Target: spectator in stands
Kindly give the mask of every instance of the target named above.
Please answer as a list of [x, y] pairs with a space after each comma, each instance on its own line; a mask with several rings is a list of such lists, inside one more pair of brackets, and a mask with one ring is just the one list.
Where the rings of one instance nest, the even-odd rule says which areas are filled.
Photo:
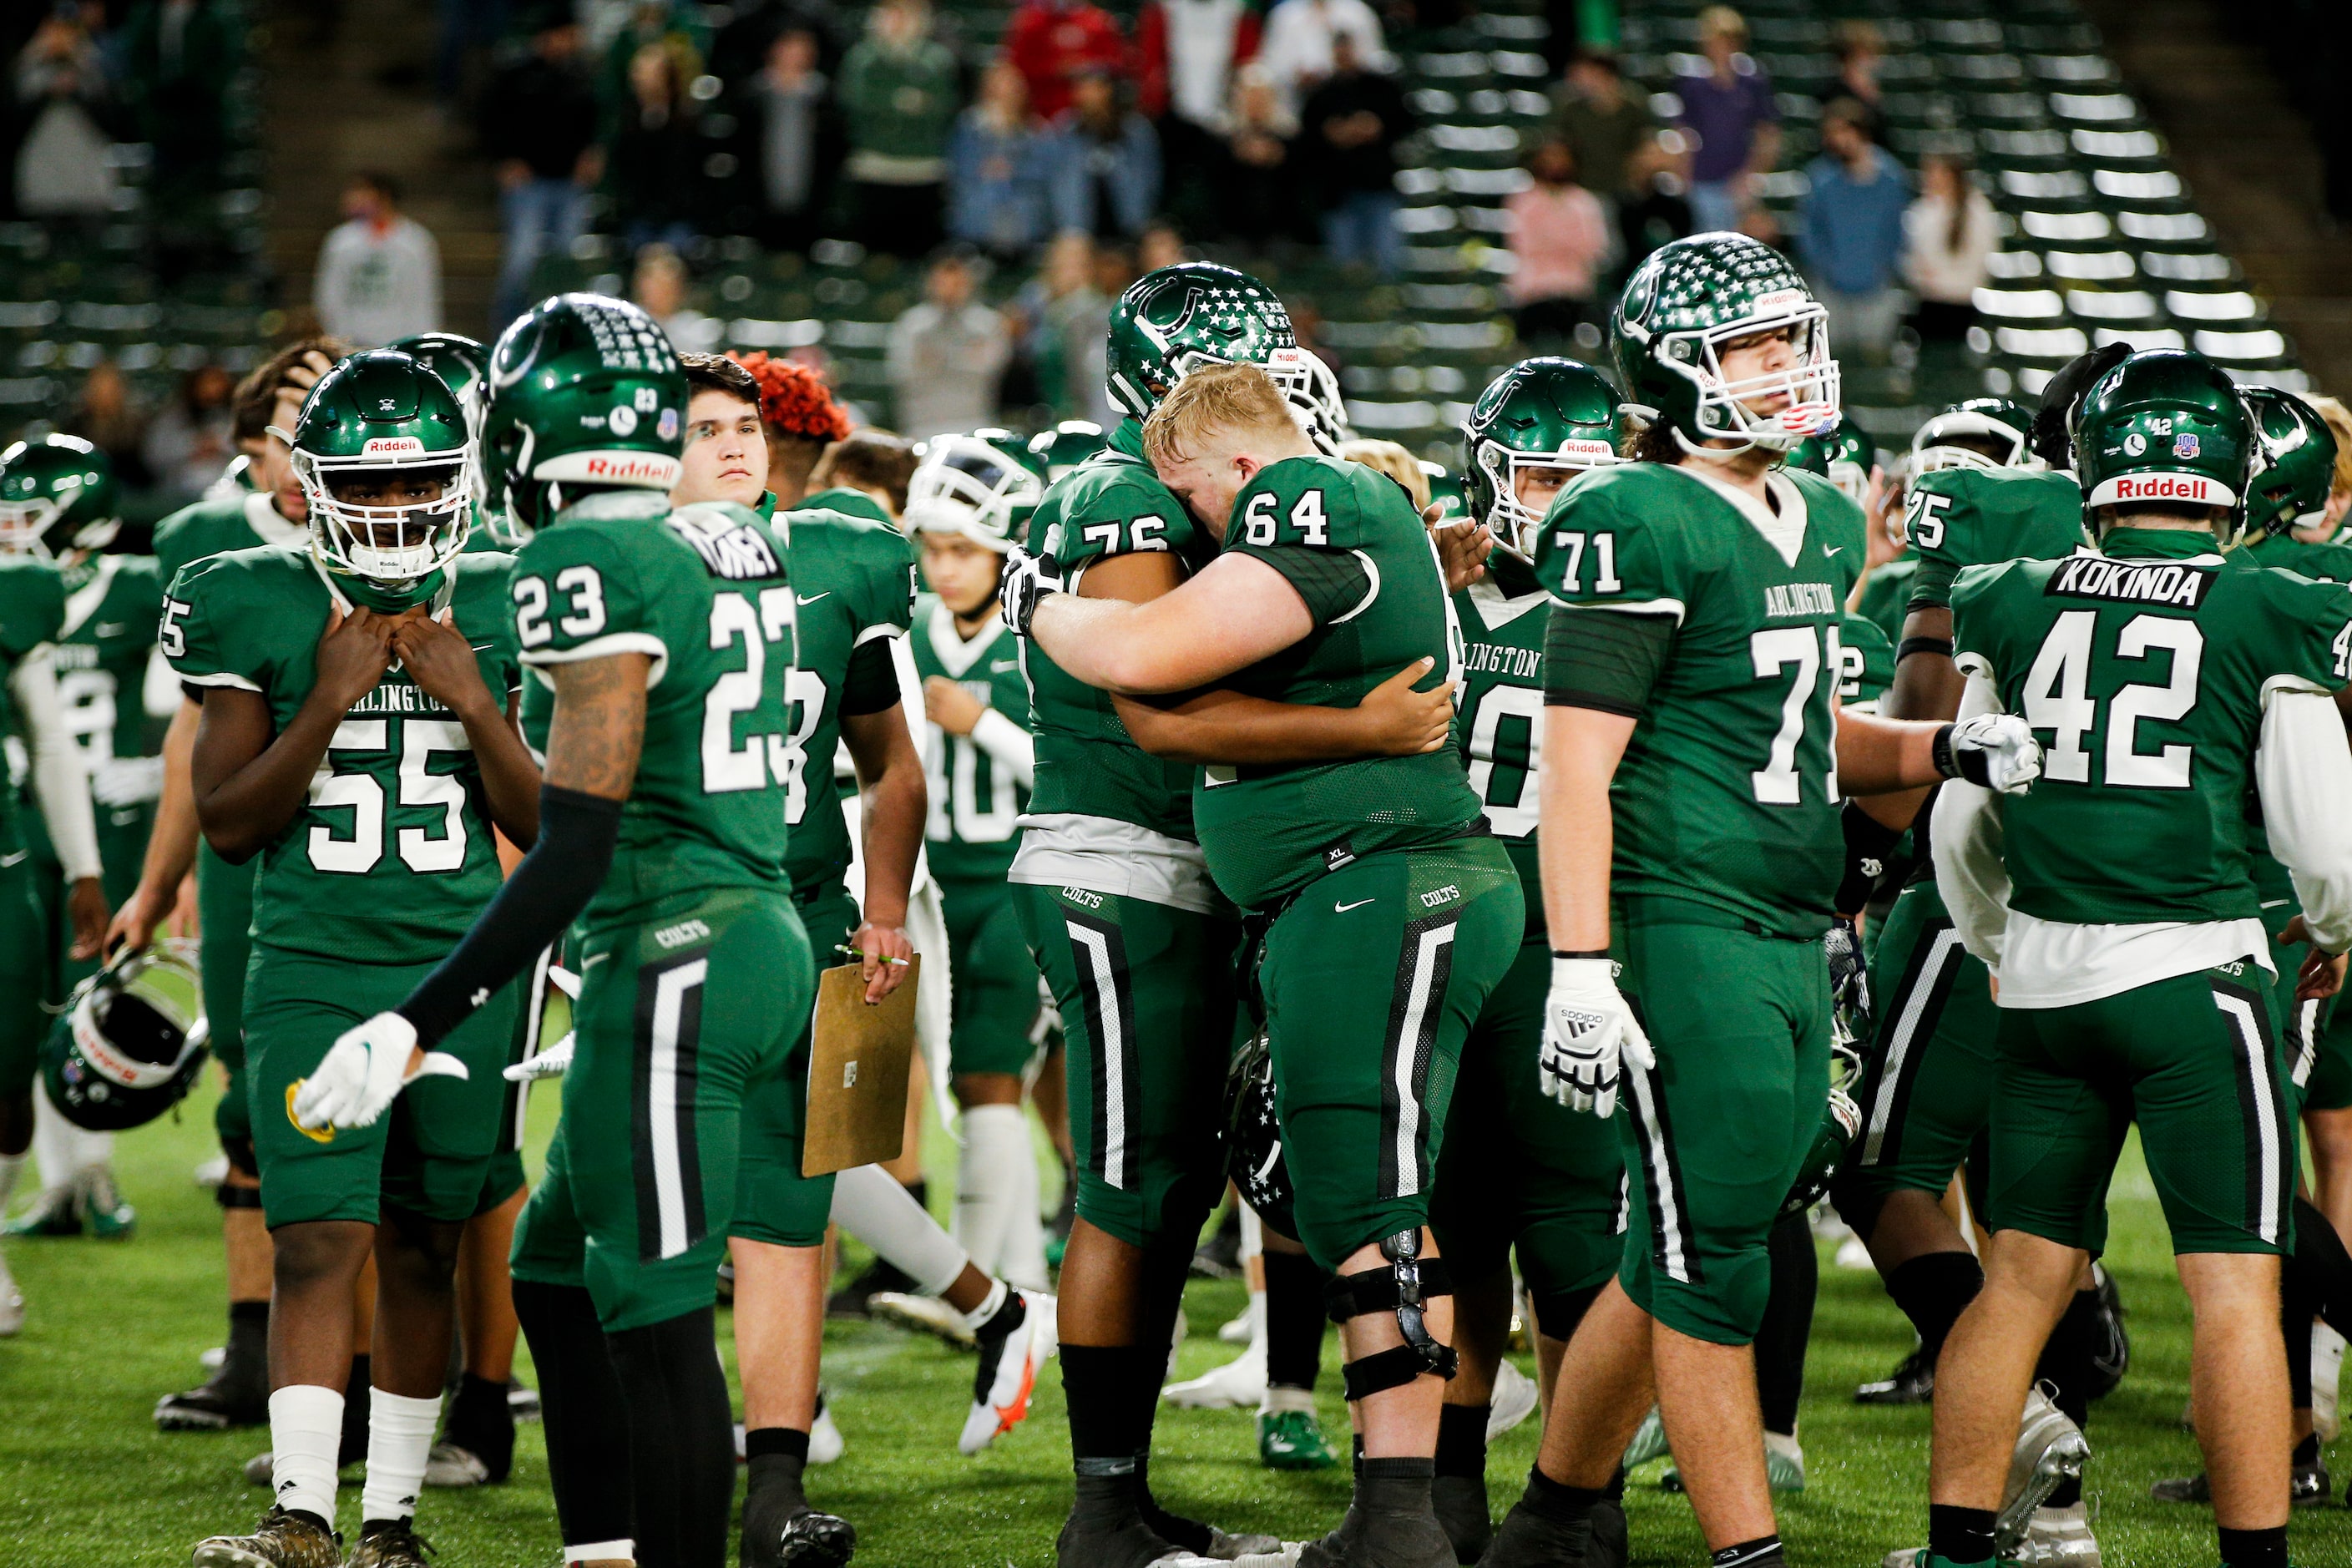
[[1616, 216], [1622, 271], [1628, 271], [1654, 251], [1671, 241], [1695, 232], [1692, 205], [1686, 196], [1687, 186], [1679, 171], [1680, 157], [1660, 136], [1640, 145], [1628, 156], [1626, 190], [1619, 198]]
[[936, 247], [942, 232], [942, 194], [947, 144], [958, 108], [957, 68], [952, 53], [930, 35], [931, 18], [927, 0], [880, 0], [869, 15], [866, 36], [847, 53], [839, 92], [851, 151], [846, 168], [852, 186], [857, 237], [870, 248], [901, 256], [920, 256]]
[[1254, 245], [1295, 236], [1299, 228], [1297, 174], [1290, 156], [1298, 128], [1262, 62], [1253, 61], [1235, 71], [1224, 171], [1219, 184], [1223, 197], [1216, 211], [1229, 236]]
[[1628, 163], [1634, 151], [1655, 137], [1658, 128], [1645, 92], [1627, 89], [1616, 55], [1601, 48], [1580, 51], [1553, 90], [1549, 136], [1570, 145], [1585, 184], [1608, 204], [1630, 188]]
[[830, 75], [835, 71], [843, 52], [840, 16], [831, 0], [736, 0], [730, 18], [715, 32], [709, 47], [707, 69], [730, 86], [758, 74], [769, 62], [775, 41], [786, 32], [803, 31], [816, 41], [818, 68]]
[[661, 326], [676, 349], [686, 352], [712, 352], [723, 335], [723, 323], [693, 309], [688, 302], [690, 276], [683, 259], [673, 248], [657, 243], [646, 246], [639, 251], [631, 287], [631, 297]]
[[690, 246], [698, 232], [696, 199], [699, 187], [703, 150], [695, 121], [695, 108], [675, 49], [656, 42], [638, 48], [628, 70], [629, 97], [606, 147], [606, 182], [625, 247], [632, 252], [656, 242], [681, 250]]
[[399, 210], [399, 187], [391, 175], [370, 171], [354, 175], [341, 198], [345, 221], [331, 231], [320, 247], [312, 289], [313, 302], [322, 330], [366, 349], [442, 327], [442, 275], [438, 246], [430, 231]]
[[778, 510], [795, 508], [808, 493], [810, 474], [829, 444], [847, 437], [853, 429], [848, 415], [819, 373], [793, 361], [773, 358], [761, 351], [732, 355], [759, 383], [761, 412], [769, 458], [768, 490], [775, 496]]
[[1003, 38], [1003, 49], [1027, 83], [1031, 111], [1049, 123], [1069, 108], [1079, 75], [1087, 70], [1123, 71], [1127, 66], [1127, 45], [1118, 22], [1091, 0], [1022, 0], [1011, 17]]
[[1949, 153], [1927, 153], [1919, 160], [1920, 194], [1905, 213], [1901, 276], [1919, 300], [1912, 322], [1923, 340], [1952, 342], [1961, 340], [1974, 320], [1973, 291], [1987, 282], [1989, 258], [1999, 247], [2000, 237], [1991, 203], [1969, 177], [1964, 162]]
[[144, 490], [153, 483], [145, 460], [143, 447], [149, 425], [147, 415], [133, 395], [128, 379], [113, 359], [102, 359], [88, 373], [79, 400], [61, 426], [63, 432], [82, 437], [107, 453], [121, 481], [128, 488]]
[[1851, 19], [1839, 23], [1834, 32], [1833, 52], [1837, 66], [1838, 91], [1872, 110], [1874, 127], [1881, 106], [1882, 89], [1877, 75], [1885, 57], [1885, 38], [1875, 25], [1864, 19]]
[[1015, 294], [1003, 311], [1013, 343], [1013, 354], [1000, 391], [1004, 406], [1033, 405], [1044, 413], [1045, 423], [1066, 417], [1089, 417], [1091, 403], [1083, 382], [1087, 334], [1105, 335], [1109, 305], [1116, 294], [1104, 295], [1096, 289], [1096, 246], [1087, 233], [1074, 229], [1056, 234], [1035, 274]]
[[17, 209], [35, 218], [101, 218], [110, 211], [117, 181], [104, 158], [111, 138], [100, 124], [108, 105], [109, 85], [100, 47], [78, 15], [60, 10], [43, 18], [14, 63], [15, 118], [24, 132], [14, 165]]
[[1380, 19], [1366, 0], [1280, 0], [1268, 16], [1260, 57], [1286, 110], [1297, 115], [1303, 96], [1335, 70], [1334, 40], [1343, 33], [1352, 37], [1360, 61], [1379, 69], [1388, 65]]
[[1234, 70], [1255, 56], [1262, 34], [1258, 11], [1248, 0], [1146, 0], [1137, 25], [1138, 107], [1155, 122], [1160, 139], [1170, 208], [1193, 214], [1213, 210], [1221, 195], [1214, 189]]
[[1024, 259], [1045, 236], [1051, 158], [1046, 133], [1029, 118], [1026, 81], [1010, 61], [999, 56], [982, 73], [978, 100], [961, 115], [948, 148], [948, 232], [952, 238], [978, 247], [1001, 260]]
[[1191, 255], [1181, 230], [1173, 224], [1163, 219], [1150, 225], [1139, 238], [1134, 268], [1139, 276], [1190, 259]]
[[1854, 100], [1841, 98], [1823, 109], [1821, 123], [1822, 153], [1806, 169], [1810, 188], [1798, 211], [1797, 251], [1828, 311], [1832, 345], [1838, 353], [1881, 361], [1890, 347], [1902, 306], [1896, 271], [1905, 251], [1905, 213], [1910, 203], [1909, 181], [1900, 164], [1870, 138], [1868, 109]]
[[1367, 69], [1353, 33], [1340, 30], [1332, 38], [1333, 72], [1308, 93], [1301, 110], [1305, 168], [1319, 190], [1323, 239], [1331, 258], [1343, 265], [1368, 267], [1383, 278], [1396, 275], [1402, 258], [1402, 240], [1394, 223], [1398, 206], [1396, 142], [1413, 130], [1414, 119], [1393, 79]]
[[1056, 121], [1045, 149], [1053, 222], [1056, 230], [1076, 230], [1099, 237], [1138, 237], [1158, 208], [1161, 178], [1159, 142], [1149, 120], [1121, 101], [1123, 83], [1108, 70], [1088, 69], [1077, 75], [1070, 107]]
[[207, 363], [184, 376], [178, 396], [150, 423], [141, 454], [160, 494], [173, 506], [194, 502], [218, 478], [235, 454], [232, 401], [236, 385], [223, 367]]
[[1696, 225], [1701, 231], [1738, 229], [1742, 214], [1754, 205], [1753, 179], [1777, 164], [1780, 144], [1779, 115], [1769, 79], [1744, 51], [1748, 35], [1745, 21], [1727, 5], [1709, 5], [1699, 16], [1700, 46], [1709, 66], [1706, 72], [1677, 78], [1675, 89], [1683, 107], [1677, 122], [1694, 143], [1688, 195]]
[[959, 247], [943, 253], [932, 262], [926, 278], [926, 300], [911, 307], [893, 325], [887, 343], [887, 372], [896, 395], [897, 424], [908, 437], [918, 439], [950, 431], [966, 431], [995, 422], [1000, 384], [1012, 347], [1004, 319], [976, 298], [975, 257]]
[[603, 113], [603, 135], [607, 142], [626, 124], [641, 54], [647, 48], [658, 49], [669, 58], [681, 88], [703, 73], [703, 52], [699, 46], [700, 28], [689, 24], [687, 7], [674, 6], [671, 0], [625, 0], [623, 7], [626, 13], [620, 27], [609, 37], [597, 79], [597, 95]]
[[493, 297], [490, 327], [498, 331], [527, 306], [533, 268], [542, 254], [566, 252], [585, 229], [588, 195], [603, 175], [603, 152], [597, 142], [597, 110], [593, 84], [583, 56], [583, 31], [564, 5], [543, 11], [528, 54], [503, 69], [485, 97], [484, 150], [494, 161], [500, 191], [505, 246]]
[[1578, 182], [1575, 155], [1568, 143], [1553, 140], [1538, 145], [1525, 162], [1533, 183], [1507, 197], [1504, 205], [1510, 223], [1510, 249], [1516, 264], [1507, 287], [1520, 339], [1533, 348], [1559, 347], [1572, 339], [1579, 324], [1596, 321], [1598, 283], [1613, 250], [1607, 213], [1594, 194]]
[[738, 121], [751, 139], [748, 163], [756, 180], [757, 209], [754, 229], [771, 249], [803, 251], [819, 236], [845, 152], [845, 139], [828, 77], [819, 68], [820, 41], [811, 28], [793, 25], [774, 35], [761, 68], [743, 86]]
[[163, 199], [206, 192], [218, 185], [226, 148], [228, 89], [245, 57], [246, 47], [236, 9], [226, 0], [140, 0], [128, 12], [117, 47], [120, 70], [136, 135], [154, 148], [152, 185]]

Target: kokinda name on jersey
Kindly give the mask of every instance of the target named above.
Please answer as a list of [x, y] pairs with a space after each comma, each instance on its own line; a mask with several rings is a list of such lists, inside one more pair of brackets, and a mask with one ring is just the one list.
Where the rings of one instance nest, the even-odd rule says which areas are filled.
[[671, 514], [668, 524], [696, 550], [714, 575], [734, 582], [782, 577], [784, 572], [769, 536], [760, 527], [739, 521], [723, 512], [688, 507]]
[[2200, 605], [2216, 575], [2212, 570], [2175, 563], [2155, 563], [2128, 562], [2087, 555], [2067, 558], [2052, 575], [2045, 588], [2045, 596], [2077, 597], [2161, 605], [2194, 609]]
[[1767, 585], [1765, 589], [1765, 610], [1768, 617], [1806, 617], [1817, 616], [1840, 616], [1843, 613], [1837, 592], [1829, 584], [1822, 582]]

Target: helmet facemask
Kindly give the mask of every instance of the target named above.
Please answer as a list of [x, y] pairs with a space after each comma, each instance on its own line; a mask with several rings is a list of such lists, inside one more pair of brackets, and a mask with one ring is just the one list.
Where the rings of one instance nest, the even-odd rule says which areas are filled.
[[[1961, 408], [1936, 416], [1921, 426], [1912, 444], [1910, 472], [1914, 475], [1953, 469], [2046, 471], [2048, 465], [2030, 449], [2030, 431], [2019, 431], [1979, 413]], [[1977, 439], [2009, 448], [2005, 456], [1991, 456], [1971, 445], [1959, 445], [1962, 439]]]
[[[379, 586], [403, 588], [446, 566], [462, 552], [469, 531], [476, 444], [469, 438], [459, 451], [430, 451], [413, 437], [388, 437], [368, 442], [376, 450], [352, 457], [325, 457], [294, 447], [291, 460], [306, 498], [313, 550], [326, 568]], [[440, 479], [442, 492], [432, 500], [387, 504], [362, 504], [340, 500], [332, 490], [337, 477], [406, 473]]]
[[1545, 512], [1529, 507], [1518, 497], [1517, 479], [1522, 473], [1533, 470], [1570, 470], [1570, 483], [1575, 472], [1613, 465], [1622, 459], [1608, 442], [1596, 439], [1572, 439], [1552, 451], [1521, 452], [1487, 437], [1477, 441], [1473, 458], [1494, 499], [1483, 521], [1501, 547], [1528, 561], [1533, 560]]
[[1044, 499], [1045, 483], [1034, 472], [986, 442], [972, 437], [950, 435], [935, 438], [909, 480], [904, 520], [908, 532], [936, 531], [959, 533], [1000, 552], [1011, 550], [1030, 512]]
[[[1830, 355], [1826, 309], [1801, 290], [1790, 289], [1765, 296], [1753, 314], [1710, 328], [1658, 333], [1647, 344], [1654, 363], [1691, 382], [1696, 393], [1694, 420], [1697, 442], [1721, 440], [1739, 443], [1736, 448], [1784, 452], [1833, 425], [1842, 405], [1839, 363]], [[1723, 371], [1722, 350], [1736, 342], [1779, 330], [1790, 333], [1795, 362], [1786, 368], [1731, 382]], [[1758, 414], [1746, 405], [1777, 395], [1786, 395], [1788, 406], [1771, 414]], [[1695, 444], [1692, 433], [1675, 432], [1686, 450], [1727, 456], [1727, 449]], [[1629, 411], [1644, 419], [1654, 419], [1657, 412], [1629, 405]]]
[[46, 558], [52, 554], [45, 538], [64, 510], [55, 498], [40, 496], [20, 501], [0, 502], [0, 554], [16, 555], [29, 554]]

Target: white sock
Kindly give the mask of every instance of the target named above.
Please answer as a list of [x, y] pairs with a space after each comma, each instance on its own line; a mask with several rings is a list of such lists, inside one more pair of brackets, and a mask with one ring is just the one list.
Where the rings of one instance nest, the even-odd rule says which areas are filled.
[[611, 1562], [635, 1563], [635, 1543], [633, 1539], [622, 1539], [565, 1546], [564, 1562], [568, 1564]]
[[1029, 1164], [1034, 1186], [1034, 1161], [1025, 1118], [1017, 1105], [986, 1104], [967, 1109], [961, 1119], [963, 1136], [953, 1235], [978, 1268], [996, 1278], [1007, 1278], [1003, 1262], [1018, 1198], [1020, 1166]]
[[970, 1311], [962, 1314], [966, 1326], [976, 1332], [992, 1318], [1002, 1307], [1011, 1293], [1006, 1284], [1001, 1279], [991, 1281], [991, 1289], [982, 1303]]
[[66, 1185], [78, 1172], [72, 1136], [76, 1130], [53, 1105], [47, 1092], [46, 1084], [37, 1077], [34, 1089], [34, 1131], [30, 1151], [45, 1194]]
[[269, 1399], [273, 1489], [277, 1504], [285, 1509], [308, 1512], [334, 1525], [338, 1464], [345, 1398], [341, 1390], [297, 1384], [273, 1392]]
[[1045, 1255], [1045, 1226], [1041, 1211], [1041, 1182], [1035, 1145], [1025, 1111], [1020, 1121], [1020, 1152], [1013, 1164], [1015, 1184], [998, 1275], [1015, 1288], [1042, 1293], [1047, 1289], [1050, 1275]]
[[923, 1294], [940, 1296], [955, 1282], [971, 1258], [897, 1179], [880, 1166], [867, 1165], [844, 1170], [837, 1174], [831, 1212], [832, 1221], [909, 1277]]
[[441, 1398], [401, 1396], [370, 1386], [369, 1436], [362, 1521], [411, 1518], [415, 1513], [441, 1409]]
[[12, 1155], [0, 1155], [0, 1215], [4, 1215], [20, 1173], [27, 1162], [27, 1156], [23, 1153]]
[[[1240, 1203], [1239, 1255], [1245, 1278], [1255, 1278], [1255, 1283], [1249, 1288], [1247, 1307], [1251, 1326], [1250, 1348], [1264, 1351], [1268, 1340], [1267, 1298], [1265, 1282], [1262, 1224], [1255, 1210], [1245, 1203]], [[1250, 1268], [1252, 1259], [1257, 1259], [1259, 1266], [1255, 1271]]]

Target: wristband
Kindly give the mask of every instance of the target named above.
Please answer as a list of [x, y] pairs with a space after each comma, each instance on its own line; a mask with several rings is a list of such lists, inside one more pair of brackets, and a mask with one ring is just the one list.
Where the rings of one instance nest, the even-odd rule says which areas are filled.
[[1611, 957], [1610, 950], [1580, 950], [1575, 951], [1551, 950], [1551, 956], [1556, 959], [1566, 960], [1604, 960]]
[[1931, 760], [1937, 772], [1946, 779], [1958, 779], [1964, 776], [1954, 752], [1953, 737], [1957, 723], [1944, 723], [1936, 730], [1931, 743]]
[[1896, 647], [1895, 659], [1897, 664], [1914, 653], [1929, 653], [1950, 658], [1955, 654], [1955, 643], [1951, 638], [1922, 636], [1902, 637]]

